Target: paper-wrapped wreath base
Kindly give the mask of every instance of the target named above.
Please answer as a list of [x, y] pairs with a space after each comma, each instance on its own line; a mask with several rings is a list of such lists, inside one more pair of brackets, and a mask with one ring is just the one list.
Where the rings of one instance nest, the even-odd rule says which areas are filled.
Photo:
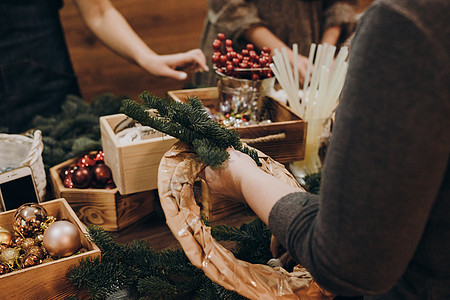
[[[158, 174], [158, 187], [161, 205], [165, 214], [168, 226], [181, 245], [185, 253], [193, 265], [203, 270], [206, 276], [226, 289], [234, 291], [249, 299], [332, 299], [333, 295], [319, 287], [308, 272], [303, 268], [297, 268], [290, 273], [280, 267], [274, 268], [266, 265], [249, 263], [235, 258], [232, 252], [226, 249], [211, 236], [211, 228], [203, 223], [200, 214], [200, 208], [195, 201], [193, 187], [197, 176], [206, 165], [184, 144], [179, 141], [165, 154], [160, 163]], [[262, 153], [258, 151], [262, 165], [262, 169], [289, 184], [300, 187], [296, 180], [283, 166]]]

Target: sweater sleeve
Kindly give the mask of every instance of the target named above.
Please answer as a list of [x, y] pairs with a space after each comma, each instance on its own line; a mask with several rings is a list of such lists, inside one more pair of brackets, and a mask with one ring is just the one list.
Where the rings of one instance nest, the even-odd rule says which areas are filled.
[[329, 27], [338, 25], [351, 27], [355, 24], [356, 20], [355, 15], [355, 9], [356, 1], [325, 1], [324, 8], [324, 18], [325, 16], [324, 25], [324, 29], [327, 29]]
[[316, 280], [323, 288], [340, 295], [378, 294], [389, 290], [405, 271], [414, 254], [425, 227], [448, 164], [450, 146], [448, 131], [442, 128], [449, 128], [448, 55], [425, 31], [408, 17], [388, 7], [380, 5], [371, 7], [364, 15], [353, 42], [348, 71], [323, 172], [320, 198], [304, 193], [291, 194], [279, 200], [272, 209], [269, 218], [269, 228], [297, 261], [308, 269]]
[[264, 23], [258, 15], [258, 11], [255, 5], [250, 2], [243, 0], [209, 0], [209, 4], [208, 19], [211, 24], [216, 27], [227, 36], [236, 41], [242, 35], [244, 31], [256, 25], [263, 25]]

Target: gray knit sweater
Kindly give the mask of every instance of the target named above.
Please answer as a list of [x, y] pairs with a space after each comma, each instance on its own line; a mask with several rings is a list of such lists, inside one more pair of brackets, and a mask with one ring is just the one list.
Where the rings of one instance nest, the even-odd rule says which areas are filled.
[[450, 299], [450, 122], [449, 71], [450, 27], [449, 22], [450, 0], [386, 0], [375, 2], [363, 16], [352, 45], [348, 73], [325, 163], [320, 196], [303, 193], [293, 193], [279, 200], [270, 212], [269, 227], [299, 263], [308, 268], [319, 284], [330, 291], [340, 295], [365, 295], [369, 299]]

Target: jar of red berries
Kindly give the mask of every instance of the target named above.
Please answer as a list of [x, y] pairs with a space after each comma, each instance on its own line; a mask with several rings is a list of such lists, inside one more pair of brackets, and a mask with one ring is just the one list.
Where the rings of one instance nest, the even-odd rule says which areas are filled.
[[224, 33], [219, 33], [212, 45], [214, 52], [212, 56], [212, 60], [218, 81], [218, 85], [220, 105], [220, 112], [224, 115], [242, 115], [251, 120], [258, 121], [258, 104], [264, 96], [270, 93], [274, 86], [275, 78], [270, 66], [272, 62], [270, 48], [264, 47], [260, 52], [251, 44], [247, 44], [246, 48], [239, 51], [233, 49], [232, 40], [226, 39]]

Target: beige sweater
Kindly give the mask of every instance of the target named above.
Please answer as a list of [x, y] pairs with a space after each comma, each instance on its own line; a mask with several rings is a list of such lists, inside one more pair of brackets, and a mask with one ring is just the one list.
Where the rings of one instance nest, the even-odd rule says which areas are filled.
[[[213, 52], [212, 43], [219, 32], [224, 33], [226, 37], [232, 39], [234, 49], [239, 50], [245, 47], [248, 42], [242, 36], [244, 31], [252, 26], [259, 25], [265, 26], [286, 44], [291, 47], [294, 42], [298, 44], [300, 54], [308, 56], [311, 43], [318, 43], [324, 29], [334, 25], [342, 25], [344, 30], [343, 35], [343, 40], [352, 32], [355, 22], [354, 0], [329, 1], [271, 0], [208, 0], [209, 10], [205, 21], [203, 37], [201, 43], [201, 47], [207, 58], [210, 69], [212, 70], [211, 56]], [[195, 80], [195, 86], [216, 86], [215, 74], [211, 71], [197, 74]]]

